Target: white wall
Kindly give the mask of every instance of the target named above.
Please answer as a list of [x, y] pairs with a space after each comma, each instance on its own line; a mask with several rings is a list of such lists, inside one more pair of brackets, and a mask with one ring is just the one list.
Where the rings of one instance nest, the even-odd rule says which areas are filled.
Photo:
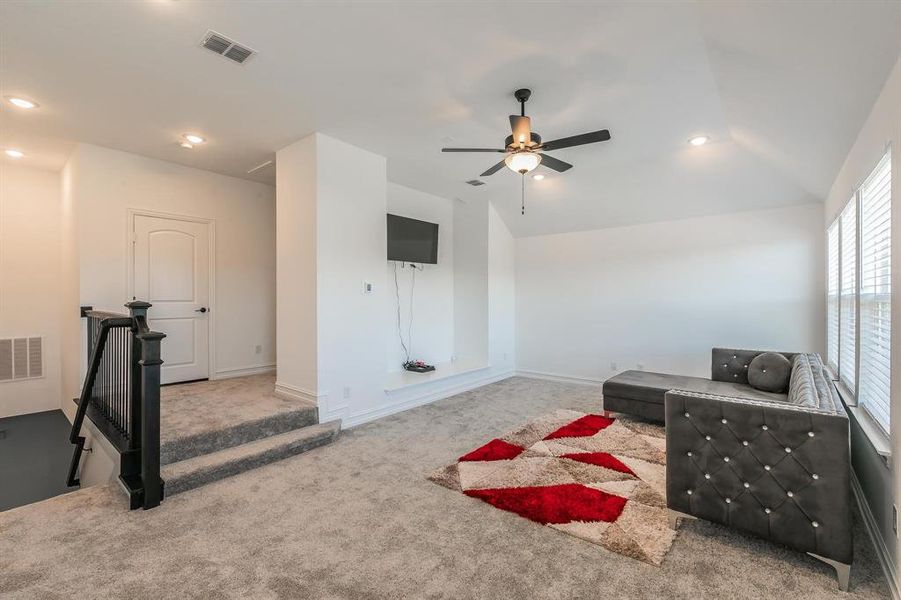
[[316, 135], [305, 138], [277, 152], [277, 233], [276, 237], [277, 277], [277, 388], [287, 395], [299, 395], [315, 401], [317, 386], [317, 227], [316, 223], [317, 203], [317, 177]]
[[77, 227], [78, 219], [75, 192], [77, 188], [79, 168], [79, 156], [77, 152], [71, 155], [61, 173], [60, 219], [60, 243], [61, 275], [59, 283], [60, 303], [61, 391], [60, 404], [65, 414], [72, 420], [76, 410], [70, 399], [80, 396], [83, 374], [81, 360], [73, 358], [80, 356], [83, 347], [82, 330], [84, 323], [80, 316], [80, 280], [78, 253], [78, 234]]
[[[278, 184], [278, 258], [279, 344], [277, 394], [317, 401], [322, 422], [367, 412], [384, 403], [385, 352], [388, 329], [385, 318], [388, 293], [385, 270], [387, 186], [385, 158], [320, 134], [315, 133], [277, 152]], [[374, 284], [372, 293], [364, 294], [364, 281]], [[354, 177], [347, 177], [347, 164], [354, 164]]]
[[352, 425], [437, 400], [507, 378], [515, 374], [515, 240], [492, 204], [480, 201], [471, 203], [453, 202], [454, 228], [453, 313], [448, 322], [453, 325], [456, 361], [452, 364], [439, 364], [435, 374], [422, 375], [407, 373], [397, 377], [390, 377], [391, 388], [381, 405], [364, 415], [351, 416], [346, 422]]
[[[411, 358], [433, 364], [449, 362], [454, 354], [454, 250], [453, 243], [454, 201], [446, 199], [389, 182], [387, 190], [387, 211], [392, 214], [439, 224], [438, 263], [434, 265], [422, 265], [422, 271], [415, 271], [415, 279]], [[395, 271], [400, 292], [401, 328], [404, 340], [408, 343], [408, 331], [410, 315], [410, 293], [414, 270], [392, 261], [387, 263], [387, 275], [388, 295], [386, 320], [389, 332], [387, 344], [387, 371], [399, 371], [406, 359], [397, 331], [397, 295], [395, 289]]]
[[489, 358], [493, 373], [511, 372], [515, 366], [515, 327], [516, 319], [515, 308], [516, 304], [515, 293], [515, 240], [493, 205], [488, 206], [488, 317], [489, 325], [488, 336]]
[[488, 303], [489, 281], [489, 245], [488, 202], [475, 200], [467, 203], [457, 202], [454, 208], [454, 304], [455, 352], [458, 361], [477, 364], [488, 364], [488, 341], [489, 319]]
[[[872, 170], [883, 155], [889, 143], [892, 147], [892, 266], [892, 286], [894, 291], [891, 310], [894, 315], [901, 314], [901, 271], [901, 182], [901, 58], [893, 70], [834, 182], [826, 201], [825, 222], [821, 227], [828, 225], [847, 203], [852, 194]], [[901, 544], [892, 527], [892, 507], [901, 493], [901, 445], [901, 377], [893, 376], [891, 383], [891, 451], [894, 458], [888, 465], [876, 452], [852, 416], [852, 459], [855, 473], [864, 496], [879, 552], [886, 562], [884, 567], [894, 581], [894, 591], [897, 595], [898, 575], [901, 571]], [[892, 374], [901, 373], [901, 337], [895, 329], [892, 336]]]
[[810, 205], [583, 232], [522, 238], [516, 241], [517, 370], [602, 381], [616, 372], [641, 366], [647, 370], [709, 377], [711, 348], [716, 346], [821, 352], [824, 346], [824, 276], [822, 204]]
[[44, 374], [41, 378], [0, 383], [0, 418], [59, 408], [61, 388], [60, 355], [60, 308], [62, 301], [59, 289], [61, 266], [60, 173], [30, 168], [4, 161], [0, 165], [0, 338], [43, 336]]
[[[80, 303], [94, 307], [124, 312], [123, 304], [128, 300], [127, 264], [129, 236], [128, 209], [136, 209], [215, 220], [215, 304], [212, 308], [211, 320], [214, 324], [215, 363], [211, 365], [211, 377], [225, 376], [275, 365], [275, 190], [269, 186], [91, 145], [79, 144], [69, 167], [74, 186], [72, 192], [77, 221], [78, 256], [80, 275]], [[255, 350], [257, 344], [263, 348], [259, 355]]]
[[[325, 418], [341, 415], [352, 417], [366, 414], [383, 406], [385, 397], [384, 384], [386, 374], [385, 345], [389, 330], [385, 317], [388, 294], [385, 265], [387, 246], [386, 218], [387, 206], [387, 162], [385, 158], [317, 133], [317, 215], [318, 391], [320, 395], [324, 394]], [[364, 294], [363, 284], [368, 281], [374, 285], [372, 293]], [[348, 165], [353, 165], [353, 177], [348, 177]]]

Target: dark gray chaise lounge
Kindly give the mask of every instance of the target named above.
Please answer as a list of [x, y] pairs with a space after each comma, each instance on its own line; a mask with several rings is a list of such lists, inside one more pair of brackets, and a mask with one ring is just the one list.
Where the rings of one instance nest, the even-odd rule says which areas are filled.
[[780, 394], [756, 390], [748, 384], [747, 366], [761, 351], [714, 348], [711, 379], [635, 371], [623, 372], [604, 383], [604, 409], [665, 421], [667, 450], [666, 491], [673, 526], [679, 516], [691, 516], [737, 528], [807, 553], [835, 567], [841, 589], [847, 590], [852, 557], [849, 428], [846, 412], [818, 355], [781, 353], [792, 362], [788, 392]]

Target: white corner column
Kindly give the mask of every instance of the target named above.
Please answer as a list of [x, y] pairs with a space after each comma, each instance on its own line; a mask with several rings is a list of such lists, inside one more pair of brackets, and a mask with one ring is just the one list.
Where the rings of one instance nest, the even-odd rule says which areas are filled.
[[316, 267], [317, 163], [317, 135], [313, 134], [277, 151], [276, 218], [276, 344], [277, 366], [276, 393], [284, 397], [317, 401], [318, 390], [317, 369], [317, 271]]
[[[386, 256], [387, 167], [385, 158], [321, 134], [315, 133], [277, 152], [277, 394], [316, 400], [322, 422], [366, 412], [384, 404], [384, 341], [389, 332], [383, 319], [387, 294], [385, 262]], [[366, 282], [372, 285], [370, 293], [363, 288]]]

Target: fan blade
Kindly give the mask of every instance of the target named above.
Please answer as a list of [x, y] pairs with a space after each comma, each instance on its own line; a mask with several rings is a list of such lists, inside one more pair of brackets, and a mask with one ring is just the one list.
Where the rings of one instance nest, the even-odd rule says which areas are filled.
[[511, 115], [509, 116], [513, 137], [513, 141], [514, 145], [518, 145], [521, 143], [528, 145], [531, 141], [531, 137], [530, 118], [525, 116]]
[[442, 148], [441, 152], [487, 152], [496, 153], [494, 152], [503, 153], [507, 150], [499, 149], [472, 148]]
[[505, 166], [505, 161], [501, 161], [496, 164], [481, 174], [480, 177], [484, 177], [492, 175], [498, 171]]
[[541, 153], [542, 159], [540, 164], [541, 164], [558, 172], [565, 172], [574, 166], [570, 164], [555, 158], [549, 155]]
[[555, 150], [570, 147], [611, 140], [611, 136], [608, 130], [600, 130], [594, 132], [577, 135], [550, 141], [542, 144], [541, 149], [546, 150]]

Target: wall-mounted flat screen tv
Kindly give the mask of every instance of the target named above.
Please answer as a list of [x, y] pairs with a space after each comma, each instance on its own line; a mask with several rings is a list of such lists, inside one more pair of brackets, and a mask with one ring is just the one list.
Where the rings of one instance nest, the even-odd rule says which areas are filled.
[[415, 263], [437, 264], [438, 252], [438, 224], [394, 215], [387, 214], [387, 257], [389, 261], [395, 261]]

